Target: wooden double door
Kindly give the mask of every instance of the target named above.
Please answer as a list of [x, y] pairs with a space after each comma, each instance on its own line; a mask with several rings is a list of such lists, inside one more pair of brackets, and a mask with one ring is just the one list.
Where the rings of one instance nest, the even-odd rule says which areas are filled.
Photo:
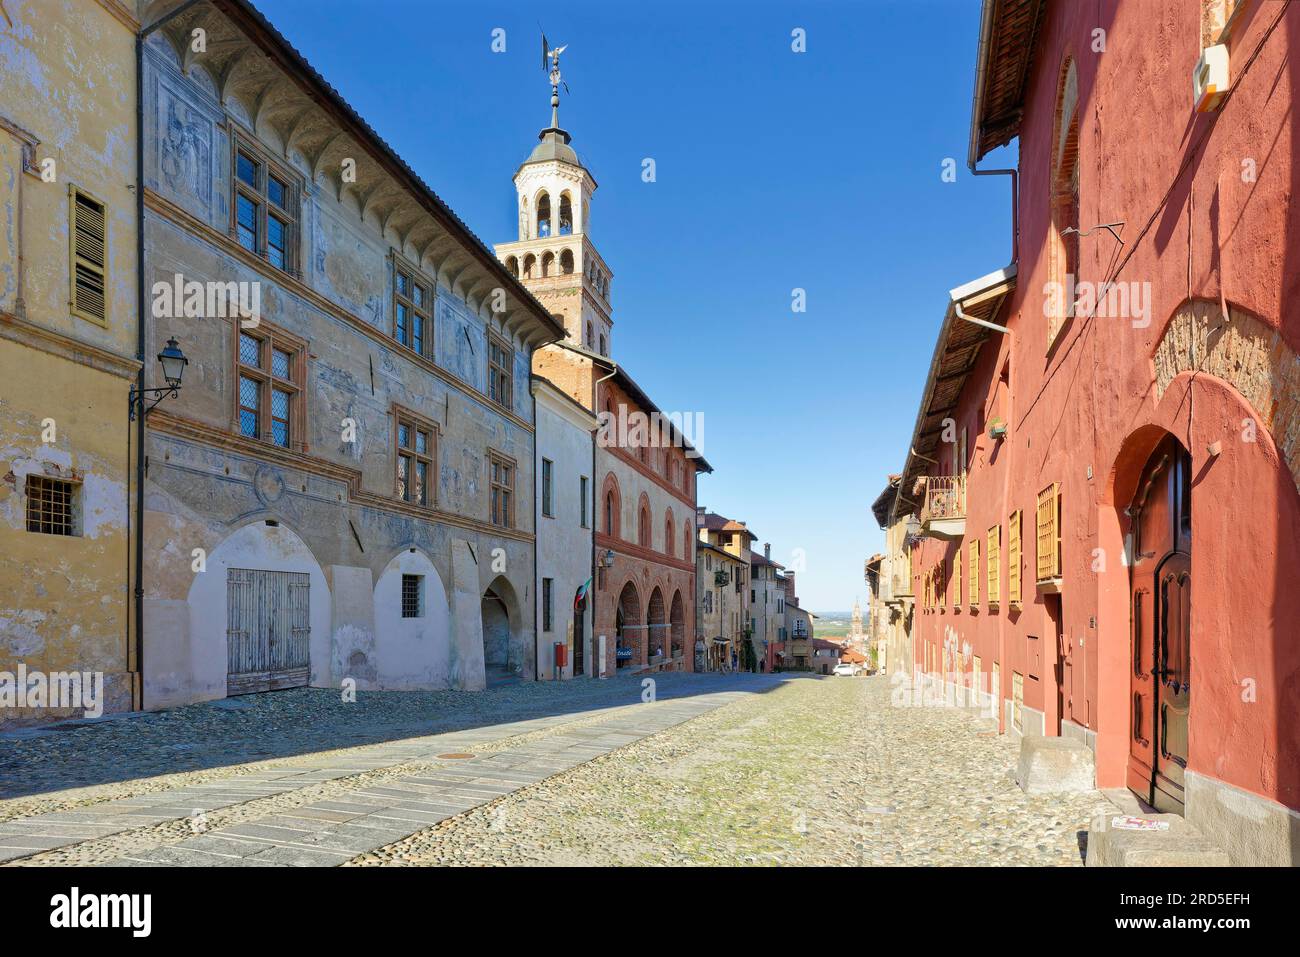
[[308, 573], [230, 568], [227, 577], [228, 694], [233, 695], [303, 686], [309, 682], [310, 581]]
[[1191, 455], [1171, 436], [1159, 446], [1146, 465], [1131, 510], [1132, 519], [1131, 606], [1131, 735], [1127, 779], [1130, 790], [1161, 811], [1182, 813], [1189, 745], [1191, 598]]

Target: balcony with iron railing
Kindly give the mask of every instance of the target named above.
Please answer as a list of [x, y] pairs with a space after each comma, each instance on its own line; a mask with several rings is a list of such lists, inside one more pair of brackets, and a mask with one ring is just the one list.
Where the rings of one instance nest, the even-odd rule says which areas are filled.
[[964, 474], [955, 476], [924, 476], [924, 496], [920, 516], [921, 534], [944, 540], [955, 540], [964, 536], [966, 517], [966, 478]]

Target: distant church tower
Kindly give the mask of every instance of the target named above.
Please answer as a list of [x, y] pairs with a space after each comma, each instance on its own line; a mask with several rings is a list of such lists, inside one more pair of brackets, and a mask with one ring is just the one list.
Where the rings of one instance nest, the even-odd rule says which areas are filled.
[[518, 240], [496, 245], [496, 255], [552, 313], [562, 317], [569, 343], [608, 356], [612, 348], [612, 323], [610, 301], [611, 271], [592, 244], [589, 234], [591, 197], [598, 185], [570, 145], [570, 134], [558, 126], [559, 88], [558, 50], [551, 54], [552, 113], [550, 126], [540, 131], [539, 142], [514, 175], [518, 206]]
[[851, 636], [859, 636], [863, 634], [862, 627], [862, 613], [858, 599], [855, 596], [851, 619]]

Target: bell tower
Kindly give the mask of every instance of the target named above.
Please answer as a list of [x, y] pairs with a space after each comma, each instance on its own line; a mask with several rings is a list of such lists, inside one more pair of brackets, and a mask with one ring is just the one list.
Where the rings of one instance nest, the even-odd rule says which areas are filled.
[[551, 123], [539, 133], [539, 142], [513, 176], [517, 197], [518, 239], [494, 246], [498, 257], [535, 297], [563, 321], [569, 343], [608, 356], [612, 347], [611, 272], [590, 239], [590, 207], [597, 184], [572, 147], [570, 134], [559, 126], [560, 49], [547, 51], [551, 66]]

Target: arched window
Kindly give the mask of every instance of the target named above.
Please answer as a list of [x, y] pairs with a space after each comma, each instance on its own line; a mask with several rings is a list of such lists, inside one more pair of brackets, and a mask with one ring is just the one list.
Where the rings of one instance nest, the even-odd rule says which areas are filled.
[[683, 530], [683, 557], [688, 561], [692, 561], [694, 557], [692, 553], [693, 537], [690, 526], [688, 524]]
[[537, 234], [538, 238], [551, 236], [551, 201], [548, 193], [542, 192], [537, 201], [537, 219], [538, 225]]
[[534, 255], [529, 254], [524, 258], [523, 269], [523, 278], [533, 278], [536, 265], [536, 259]]
[[568, 275], [574, 273], [574, 258], [572, 250], [567, 249], [562, 251], [560, 258], [560, 270], [562, 274]]
[[513, 276], [517, 278], [519, 277], [519, 262], [517, 257], [512, 256], [507, 258], [507, 267]]
[[611, 473], [606, 476], [603, 487], [604, 517], [605, 534], [615, 538], [619, 537], [620, 531], [620, 494], [616, 477]]
[[671, 509], [669, 509], [666, 515], [665, 522], [665, 551], [671, 556], [675, 557], [675, 551], [676, 547], [675, 538], [675, 529], [673, 517]]
[[607, 342], [606, 337], [603, 333], [599, 338], [599, 353], [602, 355], [607, 355]]
[[648, 548], [652, 547], [652, 537], [650, 512], [649, 507], [643, 504], [640, 510], [638, 526], [638, 543], [643, 547]]
[[561, 194], [559, 205], [559, 222], [558, 226], [560, 235], [567, 235], [572, 233], [573, 229], [572, 207], [569, 193], [567, 191]]
[[541, 258], [541, 277], [548, 277], [554, 273], [555, 257], [552, 251], [545, 251]]
[[1052, 227], [1049, 238], [1049, 271], [1057, 294], [1049, 321], [1049, 346], [1074, 312], [1074, 302], [1066, 302], [1066, 291], [1078, 283], [1080, 210], [1079, 205], [1079, 164], [1078, 79], [1074, 61], [1067, 58], [1061, 69], [1051, 147], [1051, 194]]
[[585, 326], [585, 337], [583, 343], [584, 347], [591, 348], [593, 337], [593, 329], [592, 324], [589, 320]]

